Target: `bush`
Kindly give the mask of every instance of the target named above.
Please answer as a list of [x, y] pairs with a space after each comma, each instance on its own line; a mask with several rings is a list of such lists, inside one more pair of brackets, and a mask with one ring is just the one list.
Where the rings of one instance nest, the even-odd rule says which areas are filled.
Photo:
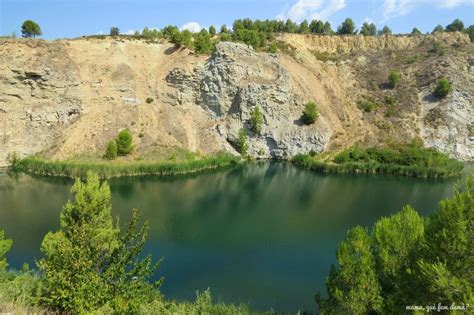
[[256, 134], [260, 134], [261, 133], [262, 125], [264, 121], [264, 117], [259, 107], [255, 107], [253, 111], [251, 113], [250, 122], [252, 131], [256, 133]]
[[207, 31], [208, 30], [202, 29], [199, 33], [195, 34], [194, 38], [194, 42], [195, 52], [198, 54], [209, 54], [212, 52], [213, 46], [211, 39], [211, 37]]
[[400, 79], [399, 73], [395, 70], [391, 70], [388, 79], [388, 81], [391, 88], [395, 88], [397, 85]]
[[390, 35], [392, 34], [392, 30], [387, 26], [385, 26], [382, 28], [383, 29], [378, 31], [378, 35]]
[[303, 123], [308, 124], [306, 125], [312, 124], [316, 121], [319, 116], [319, 112], [317, 106], [315, 102], [308, 102], [306, 105], [301, 118], [303, 122]]
[[451, 91], [452, 93], [452, 84], [446, 79], [444, 78], [437, 81], [437, 85], [434, 91], [434, 95], [439, 98], [443, 98], [447, 96]]
[[246, 130], [242, 128], [239, 132], [238, 145], [237, 143], [239, 153], [243, 156], [247, 155], [248, 151], [248, 138]]
[[389, 105], [393, 105], [397, 103], [395, 102], [397, 102], [395, 98], [391, 96], [385, 96], [384, 100], [385, 104]]
[[344, 22], [338, 27], [337, 32], [340, 35], [351, 35], [356, 33], [356, 29], [355, 24], [352, 19], [348, 18], [346, 18]]
[[362, 101], [358, 101], [357, 104], [358, 107], [365, 112], [369, 113], [373, 111], [376, 107], [376, 104], [369, 100], [360, 100]]
[[4, 271], [6, 271], [5, 270], [7, 266], [6, 257], [5, 259], [6, 254], [10, 249], [12, 245], [12, 240], [4, 238], [4, 231], [2, 230], [0, 230], [0, 273]]
[[464, 29], [464, 25], [462, 21], [458, 19], [455, 19], [452, 23], [446, 26], [446, 31], [449, 32], [462, 32]]
[[422, 35], [421, 31], [417, 28], [415, 26], [412, 30], [412, 31], [410, 35], [413, 36], [418, 36]]
[[377, 32], [376, 27], [377, 26], [373, 23], [364, 22], [360, 31], [360, 34], [366, 36], [375, 36]]
[[127, 129], [123, 129], [125, 130], [120, 131], [117, 137], [116, 141], [117, 147], [117, 151], [118, 155], [126, 155], [132, 152], [133, 148], [133, 144], [132, 143], [133, 139], [131, 134], [129, 130]]
[[153, 102], [155, 100], [151, 97], [149, 97], [146, 99], [146, 103], [149, 104]]
[[161, 281], [151, 284], [147, 281], [154, 273], [159, 264], [153, 264], [149, 254], [142, 261], [139, 257], [147, 237], [148, 225], [138, 228], [139, 216], [137, 210], [133, 210], [131, 221], [123, 231], [113, 221], [111, 213], [111, 198], [109, 184], [100, 182], [96, 174], [89, 172], [85, 181], [77, 180], [71, 189], [75, 199], [66, 203], [60, 215], [61, 229], [56, 232], [49, 232], [42, 241], [41, 250], [44, 256], [37, 264], [44, 278], [43, 303], [51, 308], [69, 313], [88, 313], [107, 304], [113, 309], [114, 313], [137, 313], [141, 305], [154, 299]]
[[389, 217], [384, 217], [378, 220], [370, 231], [358, 226], [348, 231], [345, 239], [339, 246], [337, 252], [337, 266], [332, 265], [326, 282], [327, 298], [321, 298], [320, 294], [315, 295], [321, 314], [403, 314], [401, 305], [431, 305], [432, 301], [437, 301], [441, 305], [460, 305], [464, 310], [468, 309], [473, 297], [474, 283], [474, 248], [471, 241], [474, 237], [474, 230], [471, 225], [474, 200], [474, 177], [470, 176], [456, 187], [452, 198], [441, 201], [437, 210], [429, 217], [423, 218], [411, 206], [406, 206], [399, 212]]
[[110, 30], [110, 36], [119, 36], [120, 34], [119, 28], [117, 27], [111, 27]]
[[439, 24], [433, 29], [432, 34], [441, 33], [439, 32], [444, 32], [444, 28], [440, 25]]
[[428, 51], [431, 53], [438, 54], [440, 56], [444, 55], [445, 51], [444, 47], [438, 42], [434, 42], [432, 47], [433, 48]]
[[107, 145], [106, 150], [104, 157], [105, 159], [112, 160], [116, 158], [117, 157], [118, 149], [117, 144], [115, 140], [110, 140]]
[[273, 41], [269, 46], [267, 52], [270, 53], [277, 53], [278, 51], [278, 47], [277, 43]]
[[209, 33], [211, 37], [214, 37], [215, 36], [217, 32], [215, 26], [211, 25], [209, 28]]
[[22, 33], [22, 36], [26, 38], [39, 36], [43, 34], [42, 33], [40, 26], [35, 22], [31, 20], [26, 20], [22, 25], [21, 29]]

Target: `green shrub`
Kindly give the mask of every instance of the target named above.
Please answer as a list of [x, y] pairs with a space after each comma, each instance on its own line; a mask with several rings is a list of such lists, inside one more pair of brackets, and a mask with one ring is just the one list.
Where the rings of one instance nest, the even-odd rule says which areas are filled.
[[110, 30], [110, 36], [119, 36], [120, 34], [119, 28], [117, 27], [111, 27]]
[[304, 110], [301, 118], [303, 122], [303, 123], [308, 124], [306, 125], [312, 124], [316, 121], [319, 116], [319, 112], [316, 103], [311, 101], [307, 103]]
[[149, 104], [153, 102], [155, 100], [151, 97], [149, 97], [146, 99], [146, 103]]
[[115, 140], [110, 140], [107, 145], [106, 150], [104, 157], [105, 159], [112, 160], [116, 158], [117, 157], [118, 149], [117, 144]]
[[217, 31], [215, 27], [215, 26], [212, 25], [210, 26], [208, 31], [210, 36], [213, 37], [216, 35]]
[[393, 105], [397, 103], [395, 102], [397, 102], [395, 98], [391, 96], [385, 96], [384, 100], [385, 104], [389, 105]]
[[447, 79], [443, 78], [437, 81], [437, 85], [434, 91], [434, 95], [439, 98], [443, 98], [447, 96], [448, 94], [452, 92], [452, 85]]
[[120, 131], [117, 137], [116, 141], [117, 147], [117, 151], [118, 155], [126, 155], [132, 152], [133, 148], [133, 139], [131, 134], [129, 130], [127, 129], [123, 129], [125, 130]]
[[420, 55], [418, 54], [414, 54], [416, 55], [413, 55], [407, 58], [406, 61], [407, 64], [411, 64], [416, 62], [420, 59]]
[[5, 270], [7, 266], [6, 257], [5, 259], [6, 254], [10, 249], [12, 245], [12, 240], [4, 238], [4, 231], [2, 230], [0, 230], [0, 273], [4, 271], [6, 271]]
[[369, 113], [373, 111], [376, 107], [376, 104], [369, 100], [361, 100], [357, 102], [357, 106], [362, 110], [365, 112]]
[[261, 133], [262, 126], [264, 121], [264, 117], [263, 114], [258, 106], [254, 108], [250, 115], [250, 121], [251, 129], [254, 133], [259, 134]]
[[75, 199], [66, 203], [60, 215], [61, 229], [56, 232], [49, 232], [42, 241], [41, 250], [44, 256], [37, 264], [44, 279], [42, 303], [53, 309], [69, 313], [88, 313], [107, 304], [113, 309], [114, 313], [137, 313], [143, 303], [153, 300], [157, 295], [161, 281], [151, 284], [148, 281], [158, 267], [158, 263], [153, 265], [150, 254], [142, 260], [139, 257], [147, 238], [148, 225], [138, 228], [139, 216], [137, 210], [133, 210], [131, 221], [123, 231], [113, 221], [111, 213], [111, 197], [109, 184], [100, 182], [96, 174], [89, 172], [84, 182], [78, 179], [70, 190]]
[[198, 54], [210, 54], [212, 51], [213, 47], [213, 43], [212, 43], [210, 34], [208, 33], [206, 29], [202, 29], [200, 32], [194, 35], [194, 42], [195, 52]]
[[25, 20], [21, 28], [22, 36], [27, 38], [31, 37], [35, 38], [34, 37], [42, 35], [42, 32], [40, 26], [35, 22], [31, 20]]
[[472, 227], [474, 198], [474, 177], [471, 175], [455, 186], [454, 197], [441, 201], [437, 210], [429, 217], [421, 217], [411, 206], [406, 206], [399, 212], [391, 216], [378, 219], [370, 231], [359, 226], [348, 231], [344, 240], [339, 246], [337, 252], [337, 266], [331, 266], [326, 283], [327, 298], [322, 298], [318, 292], [316, 298], [321, 314], [402, 314], [400, 305], [432, 305], [431, 301], [436, 300], [441, 305], [460, 305], [465, 311], [472, 300], [474, 288], [474, 259], [474, 249], [471, 241], [474, 237], [474, 231]]
[[248, 138], [246, 130], [242, 128], [239, 132], [238, 145], [237, 143], [239, 153], [243, 156], [247, 155], [248, 151]]
[[438, 42], [434, 42], [432, 46], [432, 49], [429, 50], [430, 53], [432, 53], [436, 54], [440, 56], [444, 55], [445, 51], [444, 47]]
[[337, 32], [339, 35], [351, 35], [356, 33], [356, 28], [355, 24], [352, 19], [348, 18], [346, 18], [342, 24], [338, 27]]
[[400, 79], [399, 73], [395, 70], [391, 70], [389, 75], [388, 77], [388, 81], [391, 88], [395, 88], [397, 85]]
[[276, 42], [274, 41], [272, 41], [267, 50], [268, 53], [277, 53], [278, 51], [278, 46]]

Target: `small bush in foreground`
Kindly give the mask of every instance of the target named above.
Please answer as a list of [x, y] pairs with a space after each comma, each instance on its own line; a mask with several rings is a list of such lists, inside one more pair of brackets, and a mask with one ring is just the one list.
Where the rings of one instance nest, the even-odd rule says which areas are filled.
[[319, 112], [317, 106], [315, 102], [308, 102], [306, 105], [301, 118], [303, 122], [304, 123], [308, 125], [312, 124], [316, 121], [319, 116]]
[[149, 104], [153, 102], [155, 100], [151, 97], [149, 97], [146, 99], [146, 103]]
[[437, 85], [434, 91], [434, 95], [439, 98], [443, 98], [447, 96], [452, 90], [452, 84], [446, 79], [444, 78], [437, 81]]
[[77, 180], [71, 189], [74, 199], [65, 205], [60, 215], [61, 229], [55, 233], [49, 232], [44, 239], [40, 249], [45, 256], [37, 264], [44, 278], [42, 303], [56, 310], [77, 313], [87, 313], [107, 304], [117, 313], [136, 313], [142, 304], [153, 300], [158, 293], [157, 289], [162, 281], [152, 284], [147, 281], [154, 273], [159, 264], [153, 264], [149, 255], [142, 260], [139, 257], [147, 237], [148, 228], [147, 223], [137, 230], [139, 215], [134, 209], [131, 220], [124, 232], [114, 223], [111, 214], [111, 200], [110, 189], [107, 183], [100, 183], [97, 174], [89, 172], [85, 181]]
[[435, 301], [441, 305], [449, 307], [456, 306], [461, 308], [459, 313], [472, 313], [471, 305], [473, 301], [474, 281], [474, 248], [471, 241], [474, 237], [474, 228], [472, 230], [474, 198], [474, 177], [471, 175], [458, 185], [452, 198], [441, 201], [438, 208], [430, 217], [424, 218], [409, 206], [404, 207], [401, 211], [389, 217], [384, 217], [378, 220], [370, 231], [358, 226], [348, 231], [346, 237], [337, 250], [337, 265], [332, 265], [326, 283], [328, 297], [323, 299], [318, 292], [316, 299], [321, 314], [401, 314], [406, 313], [406, 305], [430, 305]]
[[4, 271], [6, 269], [7, 265], [6, 258], [5, 259], [6, 254], [10, 249], [12, 245], [12, 240], [4, 238], [4, 231], [2, 230], [0, 230], [0, 273]]

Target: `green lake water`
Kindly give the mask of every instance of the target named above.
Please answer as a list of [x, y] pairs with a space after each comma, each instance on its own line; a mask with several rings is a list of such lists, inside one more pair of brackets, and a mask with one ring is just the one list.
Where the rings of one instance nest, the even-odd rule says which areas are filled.
[[[251, 165], [189, 176], [125, 178], [111, 180], [113, 214], [123, 223], [129, 220], [131, 208], [138, 208], [150, 225], [149, 239], [144, 251], [164, 260], [156, 276], [166, 278], [161, 290], [167, 298], [179, 300], [194, 299], [196, 290], [204, 290], [209, 287], [215, 300], [237, 303], [242, 302], [257, 310], [273, 309], [280, 312], [294, 312], [299, 309], [315, 311], [314, 294], [319, 290], [325, 290], [324, 281], [335, 258], [336, 248], [348, 229], [356, 225], [370, 226], [380, 217], [395, 213], [409, 203], [423, 215], [432, 213], [441, 199], [451, 196], [453, 180], [440, 181], [390, 176], [358, 176], [314, 173], [285, 163], [256, 163]], [[40, 256], [39, 246], [47, 231], [58, 229], [60, 209], [70, 196], [69, 191], [72, 181], [63, 179], [41, 179], [23, 175], [15, 179], [3, 173], [0, 177], [0, 226], [15, 243], [7, 258], [11, 267], [18, 268], [26, 261], [32, 265]]]

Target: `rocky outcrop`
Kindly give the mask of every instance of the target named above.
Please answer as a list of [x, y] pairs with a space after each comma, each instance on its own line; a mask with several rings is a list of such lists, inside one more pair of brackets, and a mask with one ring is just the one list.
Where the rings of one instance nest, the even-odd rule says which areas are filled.
[[314, 126], [303, 126], [300, 120], [301, 112], [305, 102], [295, 89], [290, 75], [287, 70], [282, 67], [276, 55], [264, 54], [259, 54], [246, 45], [227, 42], [217, 43], [215, 52], [203, 67], [199, 83], [199, 91], [196, 103], [206, 109], [216, 122], [216, 130], [220, 138], [232, 144], [237, 142], [239, 130], [243, 128], [250, 130], [249, 122], [251, 113], [256, 107], [260, 108], [264, 116], [264, 121], [261, 133], [257, 134], [250, 132], [249, 143], [249, 154], [261, 158], [286, 158], [299, 153], [320, 152], [326, 148], [332, 132], [321, 121]]

